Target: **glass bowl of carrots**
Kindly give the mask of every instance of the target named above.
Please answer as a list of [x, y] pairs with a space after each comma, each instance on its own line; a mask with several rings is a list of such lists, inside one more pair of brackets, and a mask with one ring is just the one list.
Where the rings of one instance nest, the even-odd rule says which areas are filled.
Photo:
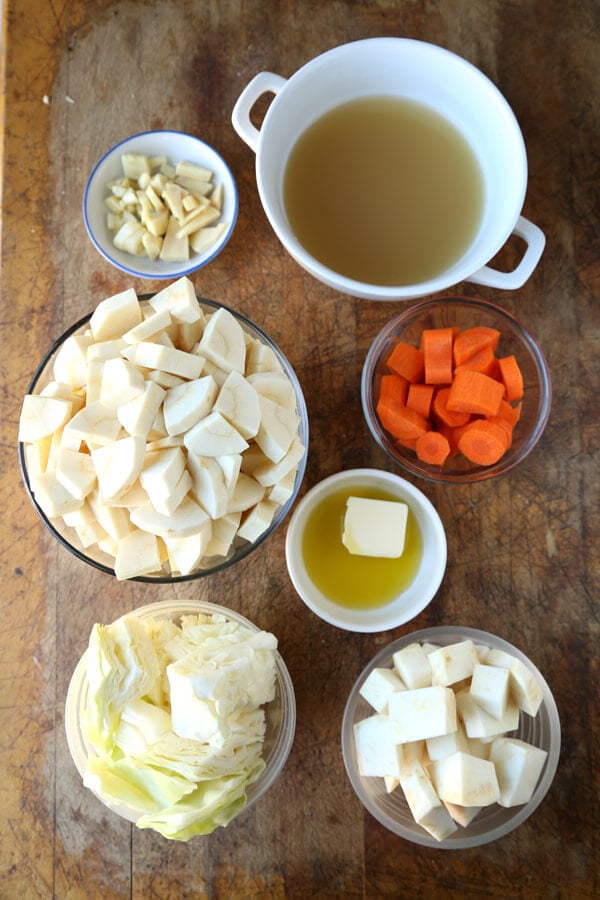
[[472, 483], [507, 473], [528, 455], [540, 439], [549, 416], [552, 390], [548, 366], [536, 339], [513, 315], [491, 302], [478, 298], [449, 297], [421, 300], [389, 321], [373, 341], [363, 367], [361, 393], [364, 415], [374, 439], [398, 465], [413, 474], [431, 481], [447, 483]]

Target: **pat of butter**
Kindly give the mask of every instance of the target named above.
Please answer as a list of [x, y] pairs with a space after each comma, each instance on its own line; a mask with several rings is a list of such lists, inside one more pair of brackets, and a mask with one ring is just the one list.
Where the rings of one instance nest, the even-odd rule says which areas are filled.
[[408, 512], [408, 507], [404, 502], [355, 497], [351, 496], [347, 499], [342, 538], [343, 543], [351, 554], [376, 557], [399, 558], [404, 550]]

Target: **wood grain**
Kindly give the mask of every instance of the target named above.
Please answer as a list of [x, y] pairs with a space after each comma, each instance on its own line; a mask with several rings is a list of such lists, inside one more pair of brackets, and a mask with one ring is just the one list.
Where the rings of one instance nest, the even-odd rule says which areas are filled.
[[[0, 661], [0, 896], [8, 898], [218, 898], [397, 897], [590, 898], [600, 895], [597, 836], [599, 828], [598, 687], [600, 492], [599, 461], [600, 219], [599, 212], [600, 8], [595, 0], [430, 2], [209, 0], [4, 0], [1, 306], [1, 483], [2, 487]], [[339, 736], [345, 697], [362, 668], [376, 651], [407, 629], [361, 637], [325, 625], [300, 604], [284, 568], [285, 525], [242, 564], [202, 581], [172, 588], [120, 583], [79, 563], [53, 542], [27, 501], [17, 466], [16, 437], [21, 400], [39, 358], [63, 329], [127, 282], [96, 254], [86, 236], [81, 214], [82, 190], [91, 167], [110, 144], [134, 132], [160, 127], [186, 130], [210, 142], [229, 162], [240, 190], [240, 216], [232, 239], [221, 256], [192, 278], [199, 294], [224, 302], [252, 318], [278, 342], [299, 374], [310, 414], [311, 440], [304, 489], [336, 470], [361, 465], [393, 468], [369, 436], [360, 408], [360, 370], [370, 342], [397, 306], [360, 301], [337, 294], [303, 273], [278, 244], [259, 203], [252, 152], [235, 135], [229, 117], [240, 91], [260, 69], [288, 76], [316, 54], [346, 41], [375, 35], [400, 35], [436, 42], [471, 60], [497, 83], [516, 113], [526, 139], [530, 174], [524, 213], [545, 231], [549, 245], [532, 279], [515, 295], [461, 284], [454, 291], [485, 296], [517, 314], [540, 340], [553, 374], [553, 407], [542, 442], [520, 468], [494, 483], [448, 488], [418, 483], [439, 510], [448, 534], [449, 565], [437, 599], [409, 628], [445, 623], [481, 627], [499, 634], [531, 655], [551, 684], [561, 715], [564, 742], [557, 776], [545, 801], [521, 828], [494, 845], [450, 854], [418, 847], [395, 837], [363, 811], [344, 773]], [[269, 794], [226, 830], [188, 844], [171, 843], [115, 818], [81, 786], [63, 735], [67, 685], [92, 627], [144, 602], [190, 595], [231, 606], [276, 633], [294, 682], [298, 707], [297, 733], [289, 763]], [[510, 246], [498, 258], [506, 264], [517, 250]], [[139, 282], [137, 290], [154, 290], [158, 283]]]

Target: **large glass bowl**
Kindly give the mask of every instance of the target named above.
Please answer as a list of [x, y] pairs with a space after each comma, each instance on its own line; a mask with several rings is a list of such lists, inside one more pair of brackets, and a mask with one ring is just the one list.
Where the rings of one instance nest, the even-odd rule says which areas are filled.
[[[341, 735], [343, 756], [347, 773], [356, 794], [367, 810], [382, 824], [392, 832], [414, 843], [438, 849], [463, 849], [482, 845], [501, 838], [519, 826], [535, 811], [549, 790], [558, 764], [561, 741], [561, 732], [559, 714], [550, 688], [534, 664], [519, 650], [501, 638], [478, 629], [450, 626], [425, 629], [408, 634], [381, 649], [364, 669], [351, 690], [344, 712]], [[506, 808], [496, 804], [483, 808], [467, 827], [462, 827], [439, 842], [415, 822], [400, 787], [387, 794], [383, 778], [361, 776], [358, 771], [353, 728], [356, 723], [373, 714], [374, 710], [358, 692], [372, 670], [379, 667], [392, 668], [393, 654], [410, 644], [428, 642], [442, 647], [467, 639], [512, 654], [529, 668], [538, 680], [543, 692], [543, 700], [535, 718], [521, 712], [519, 729], [511, 735], [545, 750], [548, 754], [539, 780], [531, 799], [524, 805]]]
[[[287, 515], [299, 492], [305, 472], [308, 444], [308, 415], [302, 389], [292, 366], [277, 345], [256, 325], [240, 313], [211, 300], [200, 299], [200, 307], [209, 314], [222, 307], [226, 308], [239, 322], [246, 335], [259, 340], [274, 353], [281, 368], [289, 380], [295, 395], [299, 438], [304, 447], [304, 454], [298, 463], [292, 492], [283, 504], [278, 506], [269, 525], [253, 542], [236, 536], [227, 555], [204, 558], [200, 566], [190, 573], [184, 575], [171, 572], [168, 563], [163, 564], [163, 568], [154, 574], [135, 576], [129, 580], [151, 583], [175, 583], [203, 577], [232, 565], [244, 558], [269, 537]], [[109, 574], [115, 575], [113, 558], [95, 545], [86, 548], [82, 544], [75, 530], [67, 526], [61, 518], [48, 518], [36, 500], [31, 487], [24, 444], [19, 442], [18, 451], [23, 482], [34, 507], [51, 534], [67, 549], [79, 559]], [[90, 315], [86, 315], [70, 327], [52, 346], [42, 360], [35, 372], [26, 393], [39, 394], [52, 378], [53, 366], [59, 351], [66, 340], [72, 335], [85, 332], [89, 324]], [[144, 295], [139, 298], [144, 303], [148, 295]]]
[[[396, 464], [411, 474], [434, 482], [447, 483], [468, 483], [482, 481], [510, 471], [525, 459], [541, 438], [549, 416], [551, 404], [551, 382], [549, 370], [541, 348], [526, 327], [511, 314], [489, 301], [463, 297], [444, 297], [420, 301], [391, 319], [376, 337], [369, 350], [362, 370], [361, 393], [363, 411], [370, 431], [378, 444]], [[523, 374], [524, 392], [520, 418], [515, 427], [511, 446], [496, 463], [486, 466], [476, 465], [460, 454], [448, 459], [443, 466], [433, 466], [420, 461], [414, 451], [401, 445], [383, 428], [376, 413], [381, 377], [389, 371], [386, 364], [389, 354], [397, 342], [403, 341], [418, 347], [423, 330], [444, 327], [457, 327], [463, 330], [475, 326], [487, 326], [499, 330], [498, 356], [515, 355]]]
[[[274, 699], [265, 705], [266, 729], [262, 755], [266, 765], [259, 777], [247, 787], [245, 810], [255, 803], [269, 790], [284, 767], [292, 747], [296, 723], [296, 703], [292, 681], [284, 661], [276, 650], [276, 690]], [[89, 691], [86, 669], [86, 651], [77, 663], [68, 688], [65, 710], [65, 726], [68, 745], [74, 763], [80, 775], [84, 777], [88, 757], [95, 752], [86, 739], [81, 723], [87, 707]], [[178, 624], [182, 616], [203, 614], [208, 615], [218, 614], [256, 632], [261, 630], [242, 615], [232, 610], [207, 602], [195, 600], [174, 600], [154, 603], [133, 610], [126, 615], [144, 619], [169, 619]], [[121, 817], [135, 823], [141, 812], [124, 804], [117, 805], [99, 797], [106, 806]]]

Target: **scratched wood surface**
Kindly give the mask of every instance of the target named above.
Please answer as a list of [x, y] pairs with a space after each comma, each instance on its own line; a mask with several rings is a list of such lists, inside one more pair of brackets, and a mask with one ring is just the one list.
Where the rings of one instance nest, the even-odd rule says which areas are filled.
[[[0, 329], [2, 521], [0, 535], [0, 896], [4, 898], [491, 897], [600, 897], [597, 848], [599, 771], [598, 681], [600, 322], [600, 126], [600, 8], [596, 0], [472, 0], [371, 0], [219, 0], [4, 0], [2, 48], [3, 190]], [[409, 628], [445, 623], [484, 627], [521, 647], [546, 674], [562, 716], [563, 740], [559, 770], [546, 800], [521, 828], [494, 845], [450, 854], [418, 847], [393, 836], [362, 810], [344, 774], [339, 735], [344, 699], [363, 665], [387, 642], [408, 630], [364, 636], [339, 631], [317, 620], [297, 599], [283, 565], [285, 524], [243, 564], [198, 583], [171, 588], [121, 584], [82, 565], [53, 542], [28, 504], [17, 467], [16, 436], [20, 403], [38, 359], [67, 325], [129, 282], [100, 259], [86, 237], [80, 211], [84, 182], [93, 163], [115, 140], [156, 126], [186, 130], [213, 144], [227, 159], [239, 184], [241, 212], [233, 238], [221, 257], [193, 278], [198, 293], [235, 307], [255, 320], [279, 342], [298, 372], [310, 410], [311, 444], [304, 489], [338, 469], [366, 465], [393, 468], [370, 438], [359, 408], [360, 368], [370, 342], [396, 307], [341, 297], [304, 274], [279, 246], [262, 213], [255, 184], [253, 153], [235, 136], [229, 117], [237, 95], [255, 73], [266, 68], [287, 77], [311, 57], [344, 41], [379, 35], [400, 35], [436, 42], [468, 58], [496, 81], [517, 114], [527, 143], [530, 177], [524, 213], [545, 231], [549, 246], [530, 282], [514, 295], [483, 288], [478, 292], [517, 313], [539, 338], [553, 371], [553, 414], [540, 444], [519, 470], [494, 483], [448, 489], [419, 483], [440, 512], [448, 533], [449, 566], [435, 602]], [[138, 830], [110, 814], [83, 788], [67, 751], [63, 710], [69, 679], [95, 621], [108, 621], [139, 604], [177, 596], [200, 597], [238, 609], [277, 634], [297, 692], [298, 728], [289, 763], [269, 794], [226, 830], [181, 845]], [[151, 282], [133, 284], [139, 290], [159, 287]]]

